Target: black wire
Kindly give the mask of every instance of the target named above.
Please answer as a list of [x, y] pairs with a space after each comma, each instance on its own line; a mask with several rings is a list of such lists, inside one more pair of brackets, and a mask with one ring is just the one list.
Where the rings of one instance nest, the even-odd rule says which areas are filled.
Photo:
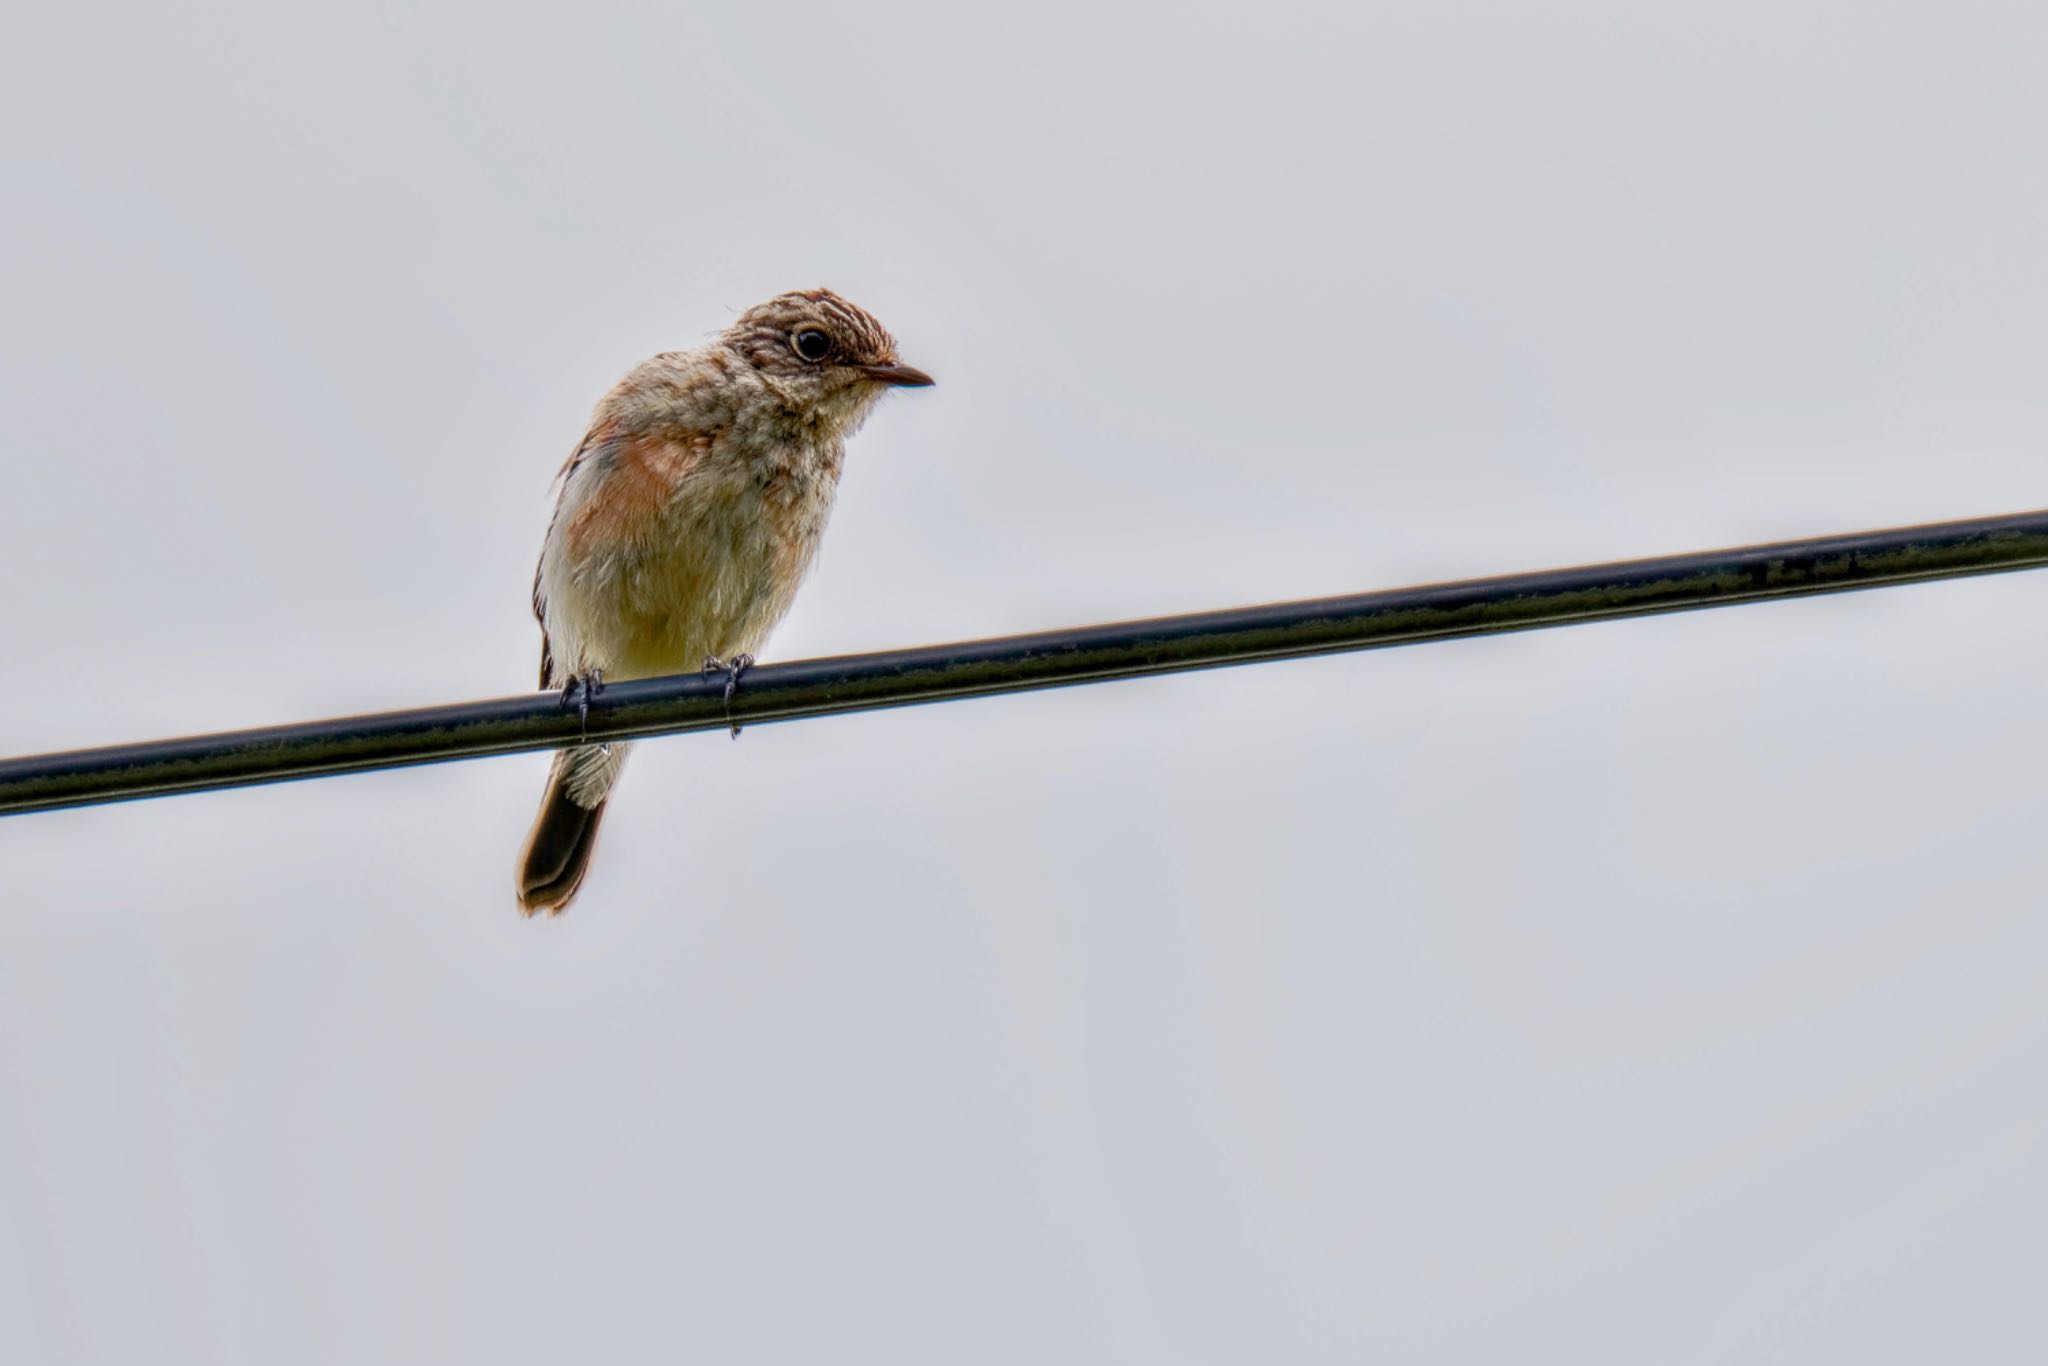
[[[2048, 563], [2048, 510], [1997, 517], [1598, 565], [871, 654], [757, 666], [745, 674], [731, 708], [732, 720], [751, 724], [1212, 667], [2037, 567]], [[0, 815], [560, 746], [584, 739], [611, 740], [726, 727], [725, 676], [684, 676], [608, 684], [590, 703], [587, 722], [549, 693], [0, 761]]]

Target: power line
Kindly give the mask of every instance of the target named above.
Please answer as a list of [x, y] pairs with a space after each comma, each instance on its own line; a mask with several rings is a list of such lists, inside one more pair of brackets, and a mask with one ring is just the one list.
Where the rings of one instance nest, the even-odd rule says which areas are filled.
[[[746, 673], [732, 704], [731, 720], [752, 724], [1246, 663], [2048, 566], [2048, 509], [2004, 516], [1538, 572], [879, 653], [758, 666]], [[545, 693], [0, 761], [0, 815], [454, 759], [726, 727], [723, 675], [684, 675], [607, 685], [591, 702], [586, 724], [554, 694]]]

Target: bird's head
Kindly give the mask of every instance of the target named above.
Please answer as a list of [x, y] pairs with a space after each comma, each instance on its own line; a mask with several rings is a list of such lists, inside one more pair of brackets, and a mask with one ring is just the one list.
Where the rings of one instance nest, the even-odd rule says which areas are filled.
[[722, 338], [791, 409], [810, 420], [843, 429], [856, 424], [880, 393], [891, 387], [923, 387], [935, 383], [927, 373], [899, 361], [895, 340], [871, 314], [828, 290], [818, 289], [784, 293], [743, 313]]

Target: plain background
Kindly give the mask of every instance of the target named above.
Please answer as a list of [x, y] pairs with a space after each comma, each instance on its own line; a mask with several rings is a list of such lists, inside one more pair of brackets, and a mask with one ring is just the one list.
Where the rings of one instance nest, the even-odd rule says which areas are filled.
[[[531, 756], [0, 821], [0, 1357], [17, 1362], [2037, 1360], [2047, 1348], [2048, 1119], [2040, 700], [2048, 577], [2019, 576], [1774, 605], [653, 742], [635, 758], [582, 901], [558, 923], [519, 919], [511, 874], [546, 762]], [[502, 694], [530, 687], [539, 641], [525, 604], [552, 476], [605, 385], [650, 351], [695, 343], [778, 290], [825, 283], [875, 310], [940, 387], [890, 398], [855, 444], [821, 565], [767, 656], [802, 657], [2025, 508], [2048, 503], [2047, 24], [2038, 5], [1946, 3], [814, 6], [53, 5], [13, 14], [0, 55], [0, 568], [6, 586], [0, 751], [17, 753]]]

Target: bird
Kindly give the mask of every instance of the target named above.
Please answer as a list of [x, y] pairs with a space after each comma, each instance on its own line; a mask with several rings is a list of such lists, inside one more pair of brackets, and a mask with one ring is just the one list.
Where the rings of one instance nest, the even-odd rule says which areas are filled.
[[[827, 289], [786, 292], [743, 312], [707, 345], [655, 355], [635, 367], [599, 401], [583, 437], [562, 467], [531, 595], [542, 633], [540, 685], [583, 709], [605, 682], [718, 668], [727, 671], [727, 696], [789, 608], [816, 555], [834, 500], [847, 442], [886, 391], [933, 385], [931, 375], [901, 361], [895, 339], [870, 313]], [[562, 912], [587, 874], [600, 822], [630, 747], [616, 742], [578, 745], [555, 753], [541, 806], [517, 863], [517, 900], [525, 915]]]

